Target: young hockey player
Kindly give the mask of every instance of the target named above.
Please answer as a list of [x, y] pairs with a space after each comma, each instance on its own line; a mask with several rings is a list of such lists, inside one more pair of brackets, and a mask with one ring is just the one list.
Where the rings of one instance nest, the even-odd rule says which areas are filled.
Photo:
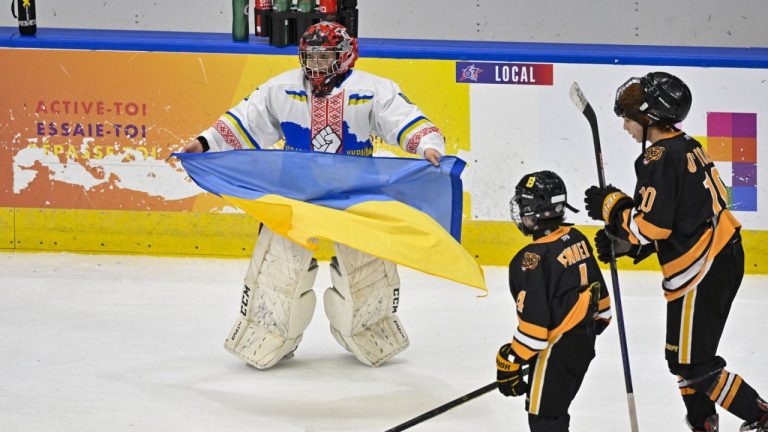
[[[369, 135], [381, 136], [388, 143], [398, 144], [406, 151], [420, 155], [436, 166], [444, 151], [444, 138], [440, 132], [392, 81], [352, 69], [358, 57], [357, 41], [339, 23], [321, 22], [310, 27], [301, 38], [299, 48], [300, 68], [280, 74], [259, 87], [247, 98], [221, 116], [215, 124], [185, 146], [185, 152], [222, 151], [237, 149], [270, 147], [281, 139], [285, 139], [285, 150], [371, 156], [374, 150]], [[240, 314], [225, 342], [225, 349], [259, 369], [269, 369], [282, 359], [291, 357], [312, 317], [316, 301], [312, 287], [318, 267], [310, 251], [273, 233], [267, 227], [262, 226], [245, 279]], [[333, 336], [347, 350], [365, 365], [376, 367], [408, 347], [409, 340], [396, 314], [400, 282], [395, 264], [337, 243], [331, 267], [333, 286], [324, 292], [324, 303]]]
[[[653, 72], [639, 78], [631, 78], [617, 90], [614, 112], [624, 121], [624, 128], [644, 149], [635, 163], [637, 182], [632, 199], [611, 185], [604, 188], [592, 187], [586, 191], [586, 206], [590, 217], [606, 222], [606, 228], [598, 232], [596, 243], [599, 257], [607, 261], [612, 243], [618, 256], [628, 255], [641, 259], [656, 251], [664, 279], [662, 285], [667, 302], [667, 314], [665, 355], [671, 372], [679, 377], [679, 388], [688, 413], [686, 419], [692, 431], [718, 431], [717, 404], [744, 420], [741, 430], [768, 431], [768, 406], [740, 376], [725, 369], [726, 361], [716, 353], [730, 309], [744, 274], [744, 256], [739, 232], [740, 224], [727, 208], [727, 192], [712, 161], [698, 141], [674, 127], [687, 117], [693, 97], [687, 85], [677, 77], [663, 72]], [[646, 139], [652, 144], [645, 149]]]
[[[595, 352], [595, 339], [609, 324], [611, 316], [609, 295], [589, 242], [581, 232], [564, 222], [565, 208], [575, 211], [566, 201], [566, 188], [562, 179], [552, 171], [542, 171], [525, 175], [516, 186], [515, 194], [510, 203], [512, 219], [524, 235], [533, 237], [533, 241], [518, 252], [509, 264], [509, 285], [517, 306], [518, 327], [511, 342], [502, 346], [497, 356], [497, 380], [499, 391], [506, 396], [526, 395], [526, 407], [531, 432], [553, 432], [568, 431], [570, 420], [568, 409], [580, 386]], [[522, 367], [529, 364], [528, 383], [524, 381]]]

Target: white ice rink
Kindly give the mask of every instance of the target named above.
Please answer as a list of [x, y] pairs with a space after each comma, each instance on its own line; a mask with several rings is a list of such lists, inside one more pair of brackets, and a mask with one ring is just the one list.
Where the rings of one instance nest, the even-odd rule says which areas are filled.
[[[0, 431], [222, 431], [227, 432], [382, 431], [493, 381], [496, 348], [511, 338], [516, 321], [503, 267], [486, 267], [490, 296], [478, 298], [479, 291], [401, 268], [402, 284], [400, 314], [411, 339], [411, 347], [382, 368], [372, 369], [361, 365], [332, 340], [321, 302], [294, 358], [264, 372], [248, 367], [222, 349], [223, 341], [237, 313], [246, 260], [59, 254], [0, 253]], [[674, 377], [667, 372], [663, 355], [665, 302], [660, 291], [660, 276], [654, 273], [624, 272], [620, 275], [634, 384], [641, 431], [685, 431], [683, 406]], [[571, 409], [573, 431], [629, 431], [629, 425], [616, 322], [597, 342], [597, 356]], [[768, 331], [768, 277], [747, 276], [734, 305], [720, 350], [730, 366], [766, 396], [768, 392], [767, 348], [765, 336]], [[527, 431], [522, 399], [505, 398], [494, 391], [414, 427], [412, 431]], [[327, 263], [322, 263], [315, 289], [319, 298], [330, 281]], [[721, 431], [736, 431], [741, 420], [721, 412]]]

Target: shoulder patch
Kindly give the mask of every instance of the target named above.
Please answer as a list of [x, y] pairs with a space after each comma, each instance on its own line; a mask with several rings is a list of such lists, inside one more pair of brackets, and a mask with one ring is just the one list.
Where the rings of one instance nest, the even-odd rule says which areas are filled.
[[307, 95], [306, 91], [301, 90], [297, 91], [285, 90], [285, 92], [289, 98], [301, 102], [306, 102], [308, 98], [307, 99]]
[[643, 162], [645, 166], [652, 162], [661, 159], [666, 148], [659, 146], [652, 146], [647, 148], [645, 152]]
[[541, 258], [540, 256], [534, 253], [530, 252], [525, 252], [522, 261], [522, 270], [524, 271], [528, 270], [532, 270], [536, 268]]
[[373, 95], [357, 94], [351, 94], [348, 98], [348, 105], [359, 105], [367, 103], [372, 101], [374, 97]]

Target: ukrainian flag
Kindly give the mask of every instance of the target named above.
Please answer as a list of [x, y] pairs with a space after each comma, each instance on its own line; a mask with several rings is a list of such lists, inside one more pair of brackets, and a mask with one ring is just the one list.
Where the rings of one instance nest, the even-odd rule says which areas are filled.
[[275, 232], [313, 250], [318, 247], [312, 238], [328, 239], [423, 272], [486, 290], [482, 269], [460, 244], [462, 208], [462, 184], [460, 176], [466, 162], [451, 156], [442, 157], [439, 167], [434, 167], [427, 160], [408, 158], [376, 158], [330, 154], [283, 151], [236, 150], [223, 152], [197, 153], [175, 153], [192, 179], [202, 188], [221, 197], [255, 217]]

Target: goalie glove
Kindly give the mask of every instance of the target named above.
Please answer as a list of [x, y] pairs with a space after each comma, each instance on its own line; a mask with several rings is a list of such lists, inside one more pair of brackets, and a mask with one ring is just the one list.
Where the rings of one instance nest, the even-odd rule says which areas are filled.
[[585, 205], [588, 215], [593, 219], [611, 223], [616, 213], [634, 204], [632, 199], [617, 188], [611, 185], [608, 185], [602, 188], [594, 185], [585, 191]]
[[500, 348], [496, 356], [497, 372], [497, 386], [500, 392], [506, 396], [517, 396], [524, 395], [528, 389], [528, 384], [523, 380], [521, 364], [514, 361], [509, 360], [511, 352], [511, 344], [507, 343]]

